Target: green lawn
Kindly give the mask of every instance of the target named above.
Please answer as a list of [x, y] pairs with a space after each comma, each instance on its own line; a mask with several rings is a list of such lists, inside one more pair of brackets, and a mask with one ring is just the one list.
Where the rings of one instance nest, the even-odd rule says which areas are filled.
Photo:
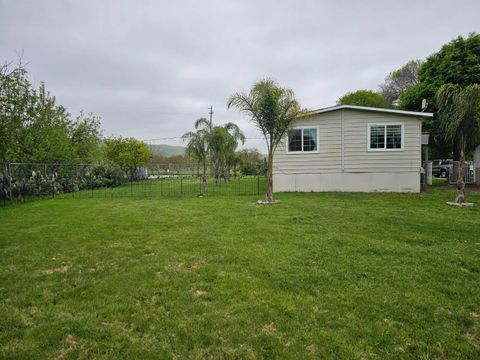
[[[445, 201], [454, 199], [454, 190], [435, 189], [423, 194], [279, 194], [280, 204], [273, 206], [258, 206], [254, 203], [258, 196], [167, 197], [154, 199], [123, 198], [49, 199], [0, 208], [0, 358], [244, 358], [465, 358], [480, 359], [480, 211], [446, 206]], [[479, 204], [480, 194], [468, 194], [468, 199]]]

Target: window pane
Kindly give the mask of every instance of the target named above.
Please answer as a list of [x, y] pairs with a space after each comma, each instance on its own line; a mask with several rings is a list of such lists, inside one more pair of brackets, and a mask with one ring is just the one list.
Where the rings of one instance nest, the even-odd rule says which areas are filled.
[[387, 125], [387, 148], [390, 149], [400, 149], [402, 144], [402, 140], [401, 138], [402, 134], [401, 129], [401, 125]]
[[307, 152], [310, 151], [317, 151], [317, 130], [316, 128], [313, 128], [309, 129], [303, 129], [303, 151]]
[[302, 130], [300, 129], [293, 129], [289, 134], [288, 150], [291, 152], [300, 151], [302, 151]]
[[385, 146], [385, 142], [384, 135], [385, 127], [383, 126], [371, 126], [370, 129], [370, 148], [373, 149], [384, 148]]

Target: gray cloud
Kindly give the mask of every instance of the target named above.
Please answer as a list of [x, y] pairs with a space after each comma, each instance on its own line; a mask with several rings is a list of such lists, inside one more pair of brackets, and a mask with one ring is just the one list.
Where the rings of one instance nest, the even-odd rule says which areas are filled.
[[[214, 105], [216, 123], [236, 120], [250, 138], [260, 136], [244, 116], [226, 109], [226, 100], [232, 92], [249, 88], [255, 80], [267, 76], [294, 90], [303, 106], [313, 108], [332, 105], [345, 92], [361, 88], [376, 89], [387, 73], [411, 59], [425, 57], [456, 36], [478, 31], [478, 16], [480, 5], [479, 1], [306, 1], [181, 1], [177, 2], [145, 1], [0, 1], [0, 52], [2, 60], [13, 59], [23, 50], [33, 80], [37, 83], [42, 80], [61, 103], [74, 114], [82, 109], [100, 114], [106, 135], [135, 136], [142, 139], [176, 137], [190, 129], [195, 118], [207, 115], [207, 106]], [[263, 147], [261, 141], [249, 140], [245, 146]], [[169, 140], [164, 143], [178, 144], [178, 140]]]

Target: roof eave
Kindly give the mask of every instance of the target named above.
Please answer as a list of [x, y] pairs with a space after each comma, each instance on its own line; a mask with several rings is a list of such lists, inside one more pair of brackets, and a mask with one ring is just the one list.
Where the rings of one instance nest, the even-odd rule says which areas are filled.
[[411, 111], [390, 109], [384, 108], [379, 108], [359, 106], [353, 105], [337, 105], [334, 106], [313, 110], [302, 115], [303, 116], [307, 116], [322, 113], [344, 109], [357, 110], [378, 112], [412, 116], [416, 116], [424, 118], [429, 118], [434, 116], [434, 113], [424, 112], [417, 112]]

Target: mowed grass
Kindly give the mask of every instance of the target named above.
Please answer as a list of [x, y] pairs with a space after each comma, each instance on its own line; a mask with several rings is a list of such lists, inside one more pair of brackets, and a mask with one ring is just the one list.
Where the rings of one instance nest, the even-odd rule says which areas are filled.
[[[445, 202], [454, 198], [453, 190], [435, 189], [423, 194], [371, 194], [305, 193], [277, 194], [280, 204], [273, 206], [255, 206], [258, 196], [219, 196], [147, 199], [127, 198], [99, 199], [51, 199], [0, 208], [0, 358], [7, 358], [305, 358], [424, 358], [480, 358], [480, 210], [446, 206]], [[479, 204], [480, 194], [468, 194], [468, 199]]]

